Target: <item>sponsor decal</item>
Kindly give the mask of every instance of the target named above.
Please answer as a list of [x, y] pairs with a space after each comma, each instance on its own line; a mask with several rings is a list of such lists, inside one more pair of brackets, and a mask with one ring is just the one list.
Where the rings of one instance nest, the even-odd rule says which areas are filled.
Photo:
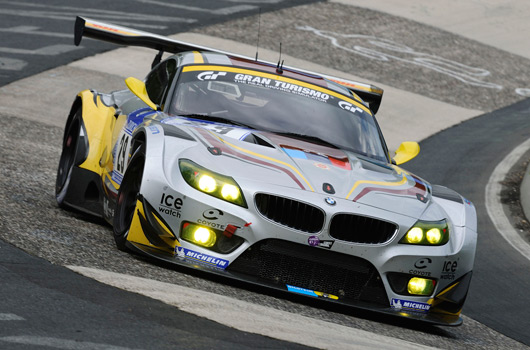
[[198, 219], [197, 222], [199, 224], [211, 227], [212, 228], [222, 230], [224, 231], [226, 227], [226, 225], [221, 224], [202, 219]]
[[288, 291], [296, 293], [310, 296], [315, 297], [319, 297], [332, 299], [336, 300], [340, 299], [337, 296], [330, 294], [311, 290], [295, 286], [290, 285], [286, 285], [288, 290]]
[[162, 195], [159, 206], [159, 211], [160, 213], [179, 218], [181, 217], [181, 211], [183, 204], [182, 198], [176, 197], [170, 194], [162, 193]]
[[444, 261], [441, 274], [440, 279], [449, 280], [454, 280], [455, 278], [455, 274], [457, 270], [458, 266], [458, 262], [457, 261], [447, 260], [448, 261]]
[[221, 210], [215, 209], [208, 209], [203, 212], [203, 217], [208, 220], [216, 220], [225, 214]]
[[344, 101], [339, 101], [338, 104], [340, 108], [351, 112], [353, 113], [357, 112], [362, 113], [363, 111], [362, 109], [348, 102]]
[[136, 110], [128, 115], [125, 126], [121, 131], [118, 140], [113, 149], [114, 166], [111, 177], [113, 181], [119, 185], [121, 184], [129, 156], [132, 134], [136, 127], [143, 122], [144, 118], [155, 113], [151, 108], [147, 107]]
[[424, 277], [429, 277], [431, 276], [431, 272], [429, 271], [415, 270], [411, 269], [410, 271], [409, 269], [409, 274], [411, 274]]
[[310, 236], [308, 239], [308, 243], [310, 246], [317, 247], [317, 246], [320, 247], [330, 249], [333, 245], [334, 241], [332, 240], [321, 240], [316, 236]]
[[306, 97], [312, 98], [322, 102], [327, 102], [331, 97], [326, 93], [303, 86], [287, 82], [246, 74], [240, 73], [235, 75], [234, 81], [238, 83], [242, 83], [250, 85], [254, 85], [263, 86], [271, 89], [283, 91], [292, 93]]
[[419, 269], [423, 269], [427, 267], [432, 263], [432, 259], [431, 259], [427, 257], [425, 258], [421, 258], [416, 261], [414, 265], [415, 268]]
[[432, 276], [430, 271], [425, 271], [424, 269], [428, 268], [432, 262], [432, 259], [425, 257], [426, 258], [421, 258], [417, 260], [414, 264], [415, 269], [410, 269], [407, 273], [415, 275], [419, 276], [428, 277]]
[[207, 80], [215, 80], [220, 76], [226, 76], [227, 72], [220, 72], [208, 71], [204, 71], [206, 72], [202, 72], [197, 75], [197, 79], [202, 81]]
[[103, 206], [104, 216], [108, 218], [113, 218], [114, 216], [114, 209], [110, 207], [110, 204], [108, 199], [107, 198], [103, 198]]
[[431, 306], [430, 304], [400, 299], [393, 298], [391, 302], [391, 306], [393, 309], [407, 311], [426, 313], [428, 312]]
[[160, 132], [160, 131], [157, 126], [153, 125], [149, 126], [148, 128], [154, 136], [154, 134], [159, 134]]
[[175, 252], [178, 258], [182, 260], [189, 260], [220, 269], [224, 269], [228, 267], [229, 261], [224, 259], [216, 258], [216, 257], [201, 253], [179, 246], [175, 246]]

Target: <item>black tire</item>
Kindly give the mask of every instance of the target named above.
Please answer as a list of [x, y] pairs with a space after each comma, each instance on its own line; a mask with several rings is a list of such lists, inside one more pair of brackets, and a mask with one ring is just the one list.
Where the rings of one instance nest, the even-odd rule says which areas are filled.
[[127, 238], [132, 221], [137, 200], [140, 191], [145, 161], [145, 146], [141, 145], [134, 153], [124, 175], [118, 194], [113, 223], [113, 229], [115, 242], [118, 249], [122, 251], [130, 251], [126, 246]]
[[55, 189], [56, 199], [59, 207], [67, 209], [69, 207], [65, 202], [65, 198], [72, 183], [72, 171], [77, 162], [82, 158], [82, 147], [80, 144], [82, 121], [81, 109], [78, 109], [67, 126], [64, 134], [63, 145], [58, 168], [56, 180], [56, 191]]

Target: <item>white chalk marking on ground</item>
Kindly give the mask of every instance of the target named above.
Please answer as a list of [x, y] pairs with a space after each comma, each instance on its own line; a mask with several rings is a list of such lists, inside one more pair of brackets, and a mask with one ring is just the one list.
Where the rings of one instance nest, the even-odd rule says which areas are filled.
[[0, 313], [0, 321], [25, 321], [25, 319], [15, 314], [9, 313]]
[[143, 278], [96, 269], [78, 266], [66, 266], [72, 270], [86, 276], [115, 287], [147, 296], [177, 307], [179, 309], [239, 330], [267, 336], [273, 338], [318, 348], [341, 349], [434, 349], [422, 345], [328, 322], [267, 307], [204, 291]]
[[510, 170], [520, 159], [527, 150], [530, 149], [530, 139], [521, 144], [509, 153], [496, 167], [490, 177], [485, 190], [485, 203], [488, 214], [496, 229], [509, 244], [526, 258], [530, 261], [530, 245], [523, 239], [510, 222], [504, 211], [501, 201], [502, 182]]

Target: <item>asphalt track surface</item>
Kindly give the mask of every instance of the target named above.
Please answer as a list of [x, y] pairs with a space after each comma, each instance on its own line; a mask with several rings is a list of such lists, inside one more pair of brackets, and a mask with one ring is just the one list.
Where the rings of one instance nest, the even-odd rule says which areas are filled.
[[[478, 245], [472, 284], [464, 310], [464, 314], [530, 346], [530, 307], [528, 300], [530, 261], [517, 252], [499, 235], [486, 212], [485, 201], [485, 187], [495, 167], [513, 149], [530, 138], [530, 98], [523, 101], [476, 118], [441, 132], [420, 143], [421, 153], [417, 158], [406, 164], [406, 169], [435, 183], [447, 185], [465, 195], [475, 204], [478, 214]], [[503, 198], [507, 206], [513, 200], [507, 193]], [[509, 215], [511, 210], [506, 207], [505, 212]], [[522, 160], [529, 159], [527, 154]]]
[[281, 341], [249, 333], [236, 331], [229, 327], [181, 311], [162, 302], [133, 293], [125, 292], [79, 275], [66, 268], [48, 263], [40, 259], [22, 252], [8, 244], [0, 241], [0, 275], [2, 287], [0, 305], [0, 349], [41, 349], [45, 348], [76, 349], [249, 349], [261, 348], [282, 349], [308, 349], [308, 347]]
[[77, 15], [123, 25], [142, 30], [155, 32], [159, 34], [168, 35], [189, 30], [200, 26], [209, 25], [248, 15], [314, 2], [315, 0], [190, 0], [169, 1], [145, 0], [92, 0], [88, 2], [80, 0], [48, 0], [44, 2], [32, 0], [18, 1], [0, 0], [0, 86], [79, 59], [100, 52], [115, 49], [114, 45], [98, 41], [84, 41], [80, 47], [72, 46], [74, 21]]
[[[232, 334], [233, 330], [214, 326], [208, 321], [178, 313], [172, 307], [92, 282], [31, 256], [25, 256], [6, 243], [0, 243], [2, 281], [11, 281], [12, 290], [2, 287], [0, 340], [12, 348], [36, 348], [45, 343], [56, 347], [73, 345], [68, 341], [77, 341], [78, 346], [107, 348], [112, 345], [133, 348], [174, 348], [177, 343], [187, 348], [244, 347], [248, 344], [260, 344], [274, 348], [293, 348], [294, 344], [266, 343], [262, 337], [236, 332], [235, 338], [225, 339], [223, 333]], [[460, 191], [475, 203], [479, 212], [480, 239], [474, 278], [470, 296], [463, 313], [513, 338], [528, 344], [528, 297], [524, 291], [528, 289], [528, 262], [516, 255], [494, 231], [483, 209], [484, 198], [483, 187], [495, 165], [512, 149], [528, 136], [528, 125], [524, 123], [528, 110], [527, 100], [475, 119], [441, 133], [422, 142], [422, 155], [405, 167], [434, 183], [441, 183]], [[1, 128], [3, 177], [11, 180], [2, 184], [2, 203], [7, 203], [3, 210], [0, 226], [3, 238], [31, 253], [43, 257], [57, 265], [85, 262], [89, 265], [104, 268], [134, 264], [133, 273], [145, 268], [144, 275], [166, 274], [151, 263], [122, 255], [114, 249], [108, 229], [86, 220], [84, 216], [60, 212], [53, 201], [54, 172], [59, 150], [60, 129], [37, 124], [34, 130], [27, 130], [25, 123], [3, 115]], [[406, 339], [419, 338], [419, 343], [446, 348], [471, 348], [494, 347], [525, 348], [520, 344], [503, 338], [470, 319], [459, 329], [421, 328], [371, 320], [370, 316], [354, 323], [348, 314], [335, 315], [287, 302], [236, 289], [233, 294], [256, 302], [277, 303], [299, 312], [340, 322]], [[213, 291], [219, 285], [185, 274], [182, 283]], [[4, 222], [7, 216], [23, 218], [20, 222]], [[137, 325], [144, 331], [130, 332], [130, 325]], [[106, 319], [111, 322], [104, 325], [94, 319]], [[164, 340], [157, 346], [151, 341], [155, 338]], [[196, 325], [181, 332], [184, 324]], [[77, 260], [67, 254], [74, 249]], [[200, 333], [204, 326], [213, 332]], [[23, 165], [17, 158], [25, 153]], [[19, 279], [20, 274], [26, 274], [25, 282]], [[84, 238], [85, 234], [94, 234], [91, 239]], [[58, 316], [68, 316], [62, 322]], [[213, 27], [205, 31], [219, 31]], [[148, 341], [147, 334], [155, 334]], [[171, 338], [171, 332], [180, 335]], [[150, 322], [141, 322], [144, 317]], [[275, 42], [269, 44], [274, 49]], [[104, 251], [96, 253], [92, 249]]]

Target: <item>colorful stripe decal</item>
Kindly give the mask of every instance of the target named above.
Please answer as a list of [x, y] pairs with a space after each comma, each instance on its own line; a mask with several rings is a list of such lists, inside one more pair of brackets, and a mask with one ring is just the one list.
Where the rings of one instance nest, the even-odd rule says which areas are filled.
[[[298, 170], [292, 166], [282, 161], [247, 150], [229, 143], [216, 135], [207, 130], [198, 127], [198, 130], [202, 136], [206, 139], [215, 147], [220, 148], [222, 152], [228, 153], [246, 160], [274, 168], [283, 172], [293, 179], [301, 189], [307, 189], [292, 172], [276, 164], [261, 160], [263, 159], [277, 163], [288, 167], [301, 177], [313, 193], [314, 189]], [[246, 154], [257, 157], [262, 159], [258, 159], [247, 156]], [[236, 150], [243, 152], [244, 153], [237, 152]], [[225, 145], [226, 145], [232, 148], [225, 147]]]
[[297, 148], [293, 148], [290, 146], [281, 145], [282, 150], [289, 156], [296, 159], [304, 159], [311, 160], [325, 164], [331, 165], [347, 170], [351, 170], [351, 166], [347, 157], [341, 159], [333, 157], [329, 155], [317, 154], [310, 151], [305, 151]]
[[357, 187], [363, 184], [371, 184], [381, 186], [400, 186], [406, 183], [407, 183], [407, 178], [404, 174], [402, 178], [400, 181], [396, 182], [385, 182], [379, 181], [361, 180], [357, 181], [353, 186], [346, 197], [346, 199], [348, 199]]
[[[405, 183], [412, 178], [414, 182], [414, 186], [404, 189], [395, 189], [376, 187], [367, 187], [362, 190], [352, 201], [356, 202], [367, 194], [374, 191], [394, 194], [403, 195], [415, 196], [419, 195], [422, 196], [426, 196], [427, 190], [425, 184], [420, 180], [415, 177], [410, 175], [404, 174], [402, 180], [398, 182], [392, 183], [383, 183], [371, 182], [367, 181], [364, 183], [371, 183], [384, 186], [398, 186]], [[354, 187], [355, 188], [361, 181], [358, 181]], [[348, 196], [351, 194], [351, 190], [350, 193]]]
[[374, 187], [368, 187], [363, 189], [353, 200], [355, 202], [370, 192], [376, 191], [379, 192], [402, 195], [410, 195], [423, 194], [424, 192], [417, 189], [416, 185], [415, 187], [410, 188], [406, 189], [397, 189], [395, 190], [386, 188]]
[[97, 29], [120, 34], [132, 36], [138, 36], [139, 34], [127, 31], [122, 30], [115, 27], [111, 27], [98, 24], [89, 22], [90, 21], [85, 21], [85, 26], [95, 28]]

